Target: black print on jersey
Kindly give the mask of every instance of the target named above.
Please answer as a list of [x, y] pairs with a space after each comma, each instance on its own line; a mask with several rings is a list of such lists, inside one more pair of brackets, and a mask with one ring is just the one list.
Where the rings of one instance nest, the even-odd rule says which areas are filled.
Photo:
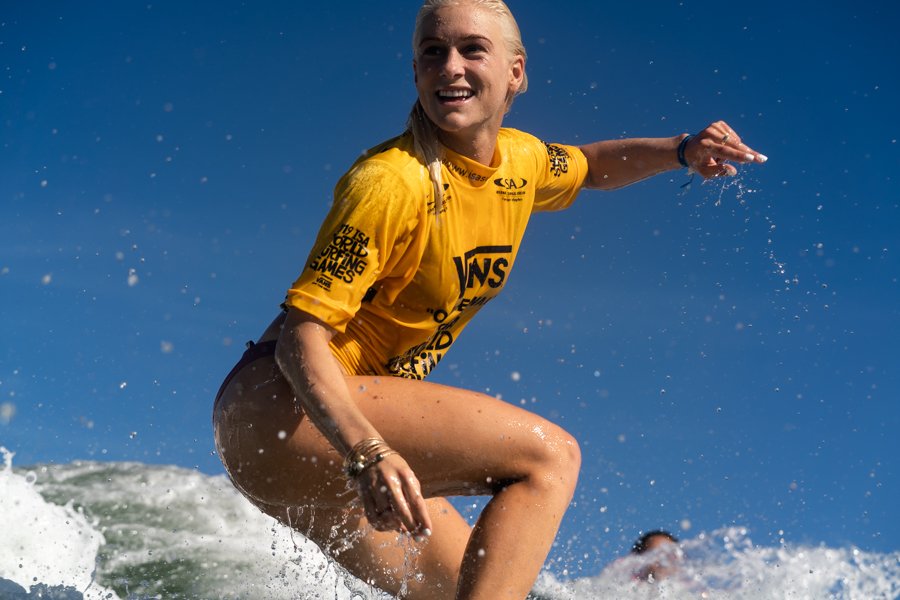
[[569, 156], [566, 150], [559, 146], [545, 142], [543, 142], [547, 149], [549, 157], [551, 173], [558, 178], [561, 173], [568, 173], [568, 160]]
[[468, 251], [461, 257], [453, 257], [459, 279], [459, 297], [462, 298], [466, 290], [487, 285], [492, 288], [499, 288], [503, 286], [510, 265], [508, 256], [512, 251], [512, 246], [505, 245], [503, 246], [480, 246]]
[[[447, 212], [449, 204], [451, 200], [451, 196], [448, 191], [450, 186], [446, 183], [444, 183], [443, 186], [444, 193], [442, 197], [442, 202], [441, 215]], [[430, 215], [435, 214], [435, 202], [432, 194], [432, 197], [427, 200], [427, 213]]]
[[444, 165], [450, 170], [462, 177], [474, 182], [483, 182], [487, 181], [487, 177], [453, 163], [447, 160], [443, 160], [442, 163]]
[[347, 224], [342, 224], [333, 235], [330, 241], [317, 257], [313, 258], [307, 267], [321, 274], [314, 283], [326, 290], [330, 289], [332, 278], [348, 283], [352, 283], [356, 277], [364, 272], [368, 264], [366, 259], [369, 254], [368, 246], [370, 242], [370, 236], [358, 229]]
[[494, 185], [495, 185], [506, 190], [515, 190], [524, 188], [527, 184], [527, 180], [523, 178], [500, 178], [493, 180]]
[[520, 202], [525, 198], [527, 193], [525, 189], [528, 183], [524, 178], [512, 177], [495, 178], [493, 182], [496, 187], [495, 193], [501, 199], [508, 202]]
[[439, 324], [435, 332], [423, 343], [409, 349], [401, 355], [393, 357], [387, 361], [388, 371], [393, 375], [411, 379], [423, 379], [435, 368], [454, 341], [454, 328], [460, 319], [460, 314], [446, 321], [447, 313], [441, 310], [432, 314]]
[[[388, 360], [386, 366], [393, 375], [413, 379], [423, 379], [436, 367], [452, 344], [456, 334], [462, 327], [461, 319], [464, 313], [469, 310], [473, 312], [494, 298], [504, 283], [509, 270], [512, 245], [481, 246], [468, 251], [461, 257], [453, 257], [460, 283], [460, 296], [452, 309], [447, 308], [427, 309], [437, 327], [434, 332], [426, 341]], [[466, 290], [477, 289], [476, 294], [483, 290], [480, 295], [465, 296]]]

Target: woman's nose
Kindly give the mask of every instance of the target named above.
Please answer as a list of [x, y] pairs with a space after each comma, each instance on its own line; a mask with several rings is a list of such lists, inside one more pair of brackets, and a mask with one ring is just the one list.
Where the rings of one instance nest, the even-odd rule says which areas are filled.
[[464, 58], [455, 48], [451, 48], [447, 53], [441, 67], [441, 75], [448, 79], [456, 79], [462, 76], [464, 69]]

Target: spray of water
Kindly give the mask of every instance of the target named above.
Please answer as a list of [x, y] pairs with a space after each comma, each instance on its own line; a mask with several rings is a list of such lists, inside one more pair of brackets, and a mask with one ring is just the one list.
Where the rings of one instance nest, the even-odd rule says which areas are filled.
[[[77, 462], [13, 470], [11, 453], [3, 451], [5, 466], [0, 473], [0, 526], [4, 543], [0, 545], [0, 597], [30, 598], [103, 599], [159, 597], [170, 598], [327, 598], [337, 600], [384, 600], [390, 597], [348, 574], [316, 546], [294, 530], [261, 513], [234, 490], [225, 477], [205, 475], [183, 468], [132, 463]], [[747, 528], [730, 527], [682, 540], [673, 575], [652, 583], [634, 578], [644, 561], [655, 557], [625, 557], [603, 568], [596, 576], [565, 580], [546, 572], [537, 584], [534, 597], [549, 600], [577, 600], [614, 598], [817, 599], [895, 599], [900, 593], [900, 552], [877, 554], [853, 547], [800, 546], [783, 542], [773, 547], [754, 544]], [[417, 577], [415, 544], [401, 537], [398, 542], [408, 556], [403, 575], [408, 583]]]

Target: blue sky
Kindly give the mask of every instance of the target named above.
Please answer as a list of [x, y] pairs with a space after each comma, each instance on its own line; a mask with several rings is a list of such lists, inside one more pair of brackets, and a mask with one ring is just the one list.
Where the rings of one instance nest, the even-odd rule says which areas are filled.
[[[640, 529], [663, 526], [687, 536], [725, 525], [746, 525], [758, 543], [821, 543], [896, 551], [898, 484], [900, 276], [900, 135], [895, 112], [900, 103], [898, 12], [893, 3], [748, 3], [711, 6], [700, 2], [558, 3], [512, 1], [529, 54], [530, 90], [518, 99], [506, 123], [552, 141], [575, 143], [626, 136], [675, 135], [723, 118], [771, 161], [743, 170], [735, 182], [702, 184], [677, 171], [614, 193], [586, 192], [569, 212], [536, 216], [504, 294], [486, 307], [433, 376], [435, 380], [500, 394], [559, 422], [579, 437], [585, 457], [581, 483], [554, 556], [590, 573], [630, 544]], [[400, 131], [414, 98], [409, 41], [417, 3], [226, 3], [7, 3], [0, 14], [0, 355], [0, 443], [17, 452], [17, 465], [90, 459], [172, 463], [220, 474], [211, 439], [210, 406], [215, 390], [248, 339], [258, 337], [303, 263], [338, 177], [361, 151]]]

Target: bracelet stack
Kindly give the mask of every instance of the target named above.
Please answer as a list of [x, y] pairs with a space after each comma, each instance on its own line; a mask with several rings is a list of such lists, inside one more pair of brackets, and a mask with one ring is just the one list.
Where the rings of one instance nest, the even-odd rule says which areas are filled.
[[389, 447], [385, 441], [379, 438], [368, 438], [359, 442], [350, 450], [345, 458], [343, 465], [343, 471], [348, 478], [353, 479], [357, 477], [370, 467], [380, 462], [386, 457], [398, 453]]

